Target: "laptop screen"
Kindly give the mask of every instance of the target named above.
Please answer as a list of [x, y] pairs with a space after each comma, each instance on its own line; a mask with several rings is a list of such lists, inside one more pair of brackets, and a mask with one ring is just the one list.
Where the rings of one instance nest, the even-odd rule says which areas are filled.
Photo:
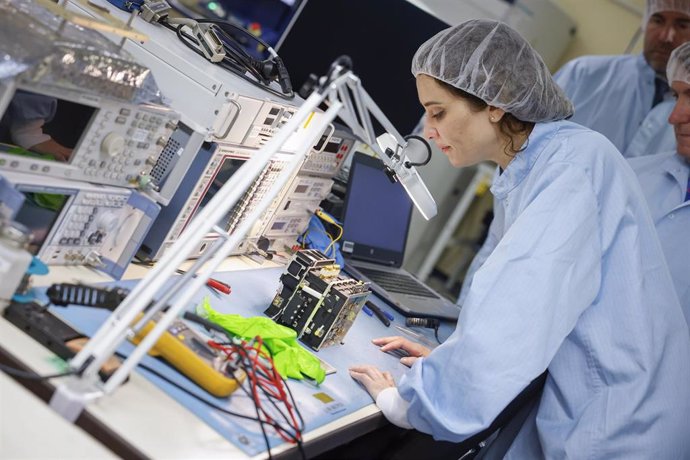
[[385, 172], [383, 164], [380, 160], [357, 151], [353, 157], [349, 176], [347, 193], [343, 216], [343, 252], [351, 254], [352, 257], [397, 266], [402, 264], [412, 209], [412, 204], [400, 183], [392, 183]]

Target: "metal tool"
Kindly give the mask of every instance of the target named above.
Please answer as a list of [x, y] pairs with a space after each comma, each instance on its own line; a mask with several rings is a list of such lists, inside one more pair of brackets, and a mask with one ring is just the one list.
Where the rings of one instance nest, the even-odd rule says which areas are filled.
[[432, 349], [439, 345], [428, 339], [423, 335], [419, 333], [413, 331], [408, 328], [398, 325], [394, 325], [394, 327], [403, 333], [414, 338], [418, 342]]
[[[231, 286], [228, 284], [213, 278], [210, 278], [206, 281], [206, 285], [210, 288], [214, 290], [222, 293], [228, 295], [231, 293]], [[183, 275], [187, 273], [187, 272], [181, 269], [176, 269], [176, 272]], [[192, 277], [194, 278], [198, 276], [195, 274]]]

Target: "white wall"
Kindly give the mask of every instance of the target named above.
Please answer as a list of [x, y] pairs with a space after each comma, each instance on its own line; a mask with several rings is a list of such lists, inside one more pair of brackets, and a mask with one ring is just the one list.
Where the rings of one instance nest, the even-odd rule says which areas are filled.
[[555, 68], [572, 39], [576, 23], [558, 4], [550, 0], [518, 0], [512, 5], [505, 0], [407, 0], [453, 26], [467, 20], [477, 18], [486, 18], [500, 20], [508, 24], [522, 34], [540, 54], [549, 68]]
[[[645, 4], [645, 0], [553, 0], [558, 6], [575, 20], [577, 24], [577, 31], [572, 41], [561, 58], [556, 69], [569, 60], [582, 55], [597, 54], [623, 54], [640, 27]], [[640, 52], [642, 39], [638, 39], [631, 52]]]

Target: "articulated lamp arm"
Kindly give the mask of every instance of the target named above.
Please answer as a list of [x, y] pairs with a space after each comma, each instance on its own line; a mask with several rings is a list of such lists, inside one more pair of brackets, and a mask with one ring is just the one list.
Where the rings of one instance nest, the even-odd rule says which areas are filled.
[[[436, 214], [436, 204], [411, 164], [407, 154], [416, 148], [428, 146], [423, 140], [413, 142], [404, 140], [363, 89], [358, 78], [338, 60], [332, 67], [323, 84], [309, 96], [290, 120], [228, 180], [204, 208], [200, 210], [185, 231], [147, 275], [141, 280], [77, 355], [69, 363], [71, 369], [78, 371], [78, 375], [62, 381], [51, 400], [54, 409], [68, 419], [75, 420], [88, 401], [113, 392], [128, 376], [182, 311], [189, 306], [194, 296], [250, 230], [300, 166], [304, 158], [321, 134], [339, 113], [355, 133], [371, 145], [390, 170], [390, 175], [399, 180], [424, 216], [429, 218]], [[247, 218], [230, 234], [226, 234], [220, 223], [271, 159], [287, 143], [298, 146], [293, 158], [278, 176], [275, 182]], [[166, 307], [167, 311], [159, 318], [155, 327], [146, 336], [112, 376], [103, 384], [98, 377], [99, 369], [121, 344], [146, 325], [151, 318]], [[183, 277], [177, 277], [176, 270], [183, 262], [191, 258], [202, 239], [212, 231], [220, 235], [215, 244], [210, 245]], [[389, 134], [375, 138], [370, 113], [379, 121]], [[330, 107], [323, 113], [317, 113], [318, 106], [327, 101]]]
[[[341, 103], [343, 107], [338, 115], [350, 128], [355, 134], [373, 149], [385, 164], [392, 179], [399, 181], [423, 217], [428, 220], [437, 214], [436, 203], [414, 167], [427, 164], [431, 156], [431, 147], [422, 137], [410, 136], [403, 138], [362, 86], [359, 78], [351, 72], [351, 60], [346, 56], [342, 56], [335, 61], [320, 87], [315, 90], [325, 96], [329, 103]], [[372, 116], [379, 122], [386, 132], [377, 137], [372, 122]]]

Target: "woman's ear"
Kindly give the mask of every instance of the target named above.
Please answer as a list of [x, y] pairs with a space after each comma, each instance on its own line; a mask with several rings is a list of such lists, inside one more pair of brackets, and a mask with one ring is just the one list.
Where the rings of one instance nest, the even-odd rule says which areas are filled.
[[488, 107], [488, 111], [489, 119], [491, 122], [496, 123], [500, 121], [506, 113], [503, 109], [489, 105]]

